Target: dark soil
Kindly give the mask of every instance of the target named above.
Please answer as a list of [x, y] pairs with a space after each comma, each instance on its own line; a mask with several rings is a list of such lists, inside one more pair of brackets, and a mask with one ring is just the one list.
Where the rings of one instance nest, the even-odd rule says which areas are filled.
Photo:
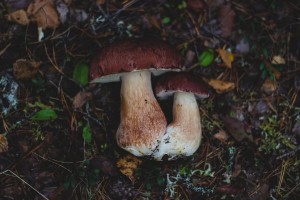
[[[30, 16], [28, 25], [22, 25], [12, 20], [8, 20], [8, 15], [14, 11], [28, 8], [32, 0], [5, 0], [0, 3], [0, 173], [0, 200], [21, 199], [246, 199], [256, 200], [273, 199], [300, 199], [300, 99], [298, 95], [300, 87], [300, 1], [260, 0], [241, 1], [203, 0], [149, 0], [75, 1], [51, 0], [54, 9], [59, 10], [63, 4], [66, 11], [60, 12], [60, 23], [56, 28], [50, 27], [44, 28], [42, 41], [38, 41], [37, 23]], [[210, 97], [198, 102], [201, 115], [203, 137], [201, 145], [195, 154], [190, 157], [176, 160], [159, 162], [146, 158], [139, 158], [139, 165], [135, 166], [134, 159], [130, 161], [127, 167], [133, 174], [124, 173], [117, 164], [129, 154], [117, 146], [115, 136], [120, 120], [120, 83], [96, 84], [83, 84], [74, 77], [74, 71], [79, 62], [88, 67], [92, 59], [101, 48], [121, 39], [130, 37], [137, 38], [157, 38], [167, 42], [179, 51], [185, 59], [185, 65], [189, 72], [206, 80], [216, 79], [234, 84], [234, 88], [219, 91], [213, 86], [209, 86]], [[231, 68], [226, 66], [218, 53], [218, 49], [224, 49], [234, 57]], [[74, 96], [80, 92], [85, 92], [89, 95], [77, 109], [73, 106]], [[171, 120], [172, 100], [159, 102], [169, 121]], [[210, 49], [214, 58], [206, 67], [198, 57]], [[15, 73], [16, 62], [21, 59], [25, 59], [27, 64], [18, 68], [21, 72]], [[37, 114], [40, 110], [47, 110], [46, 119]], [[153, 86], [159, 79], [153, 76]], [[37, 68], [30, 62], [38, 62]], [[62, 14], [67, 14], [63, 23]], [[280, 57], [280, 62], [273, 62]]]

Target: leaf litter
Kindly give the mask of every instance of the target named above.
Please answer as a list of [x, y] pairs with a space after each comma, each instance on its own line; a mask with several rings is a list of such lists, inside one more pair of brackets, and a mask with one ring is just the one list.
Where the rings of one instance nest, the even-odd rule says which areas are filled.
[[[11, 199], [31, 198], [36, 199], [45, 197], [51, 199], [73, 198], [82, 199], [222, 199], [299, 199], [299, 141], [299, 87], [298, 31], [297, 24], [299, 2], [271, 1], [207, 1], [197, 0], [175, 1], [141, 1], [137, 0], [121, 1], [25, 0], [19, 1], [7, 0], [0, 4], [1, 17], [0, 60], [1, 122], [0, 131], [0, 193]], [[127, 154], [116, 145], [114, 137], [119, 124], [120, 84], [93, 85], [89, 83], [87, 70], [91, 59], [105, 45], [126, 37], [153, 37], [162, 39], [174, 46], [185, 58], [186, 69], [209, 83], [210, 98], [198, 102], [200, 106], [203, 138], [200, 147], [193, 156], [171, 162], [157, 162], [144, 158], [126, 158]], [[172, 114], [172, 101], [159, 102], [170, 122]], [[75, 66], [82, 61], [88, 64], [84, 67]]]

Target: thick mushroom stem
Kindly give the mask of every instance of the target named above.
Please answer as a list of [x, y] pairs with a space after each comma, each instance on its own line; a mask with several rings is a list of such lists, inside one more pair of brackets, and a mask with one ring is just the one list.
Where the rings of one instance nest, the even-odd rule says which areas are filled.
[[152, 155], [154, 151], [157, 147], [159, 142], [165, 133], [167, 124], [167, 122], [163, 112], [154, 96], [151, 84], [151, 72], [144, 70], [140, 71], [132, 72], [122, 75], [121, 96], [121, 115], [120, 124], [116, 134], [117, 143], [122, 148], [137, 156]]
[[200, 116], [198, 105], [194, 94], [186, 92], [177, 92], [174, 94], [173, 113], [173, 120], [168, 126], [165, 134], [161, 142], [159, 147], [159, 151], [154, 156], [156, 160], [161, 160], [164, 155], [168, 155], [168, 160], [176, 159], [174, 158], [184, 156], [189, 156], [193, 154], [198, 148], [200, 144], [202, 135]]

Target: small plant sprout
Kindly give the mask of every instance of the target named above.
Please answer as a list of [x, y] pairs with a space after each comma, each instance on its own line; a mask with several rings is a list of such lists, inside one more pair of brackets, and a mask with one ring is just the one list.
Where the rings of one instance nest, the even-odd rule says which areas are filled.
[[235, 149], [236, 151], [235, 147], [229, 147], [228, 151], [229, 153], [228, 165], [226, 166], [227, 170], [226, 171], [223, 175], [225, 179], [222, 181], [229, 184], [231, 181], [232, 172], [234, 163], [234, 159]]

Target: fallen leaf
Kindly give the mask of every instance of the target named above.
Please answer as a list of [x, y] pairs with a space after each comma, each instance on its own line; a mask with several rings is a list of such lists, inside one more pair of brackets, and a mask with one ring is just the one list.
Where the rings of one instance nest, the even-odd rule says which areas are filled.
[[231, 68], [232, 68], [232, 63], [234, 59], [234, 57], [232, 53], [224, 49], [218, 49], [218, 52], [220, 56], [226, 67]]
[[235, 118], [229, 117], [227, 116], [222, 118], [224, 125], [227, 130], [235, 140], [239, 141], [239, 142], [245, 139], [248, 139], [249, 141], [253, 141], [253, 139], [252, 135], [248, 134], [247, 131], [247, 125], [243, 122]]
[[230, 3], [226, 4], [224, 4], [220, 6], [219, 5], [218, 12], [218, 19], [220, 23], [220, 27], [221, 31], [222, 31], [221, 36], [225, 38], [230, 36], [232, 31], [233, 23], [234, 25], [235, 12], [233, 11]]
[[86, 102], [92, 98], [92, 93], [90, 92], [80, 91], [80, 92], [76, 94], [73, 100], [73, 108], [76, 109], [81, 108]]
[[271, 63], [276, 65], [279, 64], [286, 64], [286, 63], [285, 59], [281, 56], [279, 55], [275, 55], [277, 56], [273, 56]]
[[106, 1], [106, 0], [96, 0], [96, 2], [98, 5], [102, 5], [107, 2]]
[[262, 85], [261, 90], [267, 94], [270, 94], [276, 91], [277, 89], [277, 85], [276, 81], [272, 80], [271, 80], [268, 78], [267, 78]]
[[67, 21], [69, 14], [69, 7], [64, 1], [60, 0], [56, 1], [56, 9], [59, 15], [60, 21], [60, 22], [64, 24], [66, 21], [67, 23]]
[[229, 82], [216, 79], [203, 79], [206, 83], [210, 85], [213, 89], [215, 89], [217, 93], [221, 94], [232, 90], [235, 88], [235, 84], [233, 82]]
[[239, 53], [244, 54], [249, 53], [250, 49], [250, 46], [248, 41], [244, 38], [243, 38], [237, 43], [235, 48], [237, 53]]
[[202, 12], [206, 9], [207, 5], [205, 1], [201, 0], [187, 0], [187, 8], [192, 11], [196, 13], [198, 13]]
[[188, 50], [185, 56], [185, 59], [184, 66], [190, 66], [193, 62], [196, 56], [196, 53], [194, 51], [190, 50]]
[[8, 142], [6, 138], [3, 134], [0, 134], [0, 153], [2, 153], [8, 151]]
[[120, 169], [121, 173], [128, 177], [133, 183], [135, 179], [134, 177], [134, 173], [136, 169], [142, 162], [141, 160], [134, 156], [130, 154], [129, 154], [125, 156], [120, 158], [117, 162], [117, 167]]
[[54, 6], [53, 0], [36, 0], [30, 4], [27, 9], [27, 11], [28, 15], [33, 17], [33, 20], [37, 22], [38, 27], [40, 27], [43, 29], [47, 28], [51, 28], [53, 29], [57, 28], [60, 23], [58, 14]]
[[226, 142], [228, 140], [229, 136], [224, 130], [220, 130], [220, 131], [212, 136], [216, 139], [217, 139], [222, 142]]
[[18, 59], [13, 65], [13, 74], [16, 79], [21, 80], [26, 80], [31, 79], [35, 76], [39, 69], [41, 62], [31, 61], [29, 61], [25, 59]]
[[6, 16], [7, 20], [16, 22], [22, 25], [26, 25], [29, 24], [30, 21], [29, 20], [27, 14], [24, 10], [18, 10], [16, 11], [15, 11], [7, 15]]
[[223, 194], [236, 194], [234, 195], [242, 193], [245, 191], [245, 188], [237, 188], [236, 186], [230, 185], [220, 185], [222, 186], [218, 186], [216, 189], [216, 192]]

